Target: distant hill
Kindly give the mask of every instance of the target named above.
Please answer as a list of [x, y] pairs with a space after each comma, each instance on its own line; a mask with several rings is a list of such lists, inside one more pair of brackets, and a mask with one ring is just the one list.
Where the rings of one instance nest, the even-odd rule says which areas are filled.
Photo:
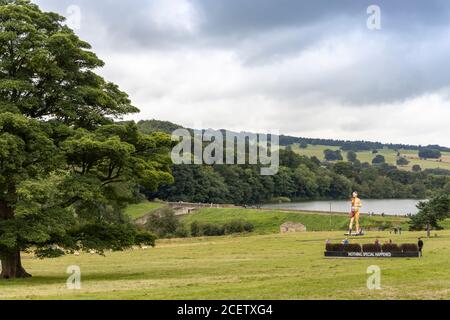
[[151, 120], [142, 120], [137, 123], [137, 125], [140, 131], [145, 134], [150, 134], [156, 132], [163, 132], [169, 134], [178, 129], [183, 128], [182, 126], [173, 123], [168, 121], [162, 121], [153, 119]]
[[[450, 148], [437, 145], [430, 145], [424, 146], [418, 145], [385, 143], [368, 141], [356, 141], [332, 139], [297, 137], [285, 135], [280, 135], [280, 146], [287, 146], [297, 144], [319, 145], [328, 146], [332, 146], [337, 147], [345, 151], [366, 151], [379, 150], [385, 148], [392, 150], [408, 150], [415, 151], [423, 149], [429, 149], [438, 150], [442, 152], [450, 152]], [[168, 121], [162, 121], [153, 119], [151, 120], [142, 120], [137, 123], [138, 127], [142, 132], [147, 134], [159, 131], [170, 134], [177, 129], [183, 128], [182, 126]], [[247, 134], [250, 132], [240, 132], [240, 134]]]
[[437, 145], [430, 145], [424, 146], [418, 145], [383, 143], [379, 142], [363, 141], [355, 141], [343, 140], [329, 139], [313, 138], [297, 137], [281, 135], [280, 138], [280, 145], [285, 146], [296, 144], [303, 144], [333, 146], [338, 147], [345, 151], [363, 151], [376, 150], [386, 148], [393, 150], [414, 150], [429, 149], [438, 150], [442, 152], [450, 152], [450, 148]]

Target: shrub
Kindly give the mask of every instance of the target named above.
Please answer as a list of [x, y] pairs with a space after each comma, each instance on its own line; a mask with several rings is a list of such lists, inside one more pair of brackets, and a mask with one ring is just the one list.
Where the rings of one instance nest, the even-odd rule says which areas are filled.
[[382, 155], [378, 155], [372, 160], [372, 164], [376, 165], [377, 164], [382, 164], [386, 162], [385, 157]]
[[401, 252], [401, 251], [400, 247], [396, 244], [383, 244], [382, 247], [382, 251], [385, 252]]
[[363, 248], [362, 246], [363, 252], [370, 252], [374, 253], [377, 252], [381, 252], [381, 245], [377, 244], [363, 244]]
[[224, 227], [224, 233], [226, 234], [230, 234], [247, 232], [251, 232], [254, 230], [254, 226], [250, 222], [246, 222], [241, 220], [235, 220], [224, 224], [223, 229]]
[[154, 233], [161, 238], [170, 236], [175, 234], [176, 231], [180, 224], [180, 223], [173, 210], [167, 207], [168, 208], [163, 208], [149, 215], [148, 219], [145, 225], [145, 229]]
[[224, 228], [221, 226], [217, 224], [209, 223], [203, 223], [195, 221], [191, 223], [191, 234], [193, 237], [208, 236], [217, 236], [224, 235]]
[[196, 221], [193, 221], [190, 226], [191, 232], [191, 236], [196, 237], [198, 237], [202, 235], [202, 232], [200, 223]]
[[327, 149], [323, 151], [325, 158], [325, 160], [330, 161], [342, 161], [343, 159], [342, 155], [340, 150], [333, 150]]
[[402, 244], [400, 247], [403, 252], [418, 252], [419, 250], [418, 246], [416, 245], [418, 244]]
[[442, 155], [440, 151], [439, 150], [431, 149], [422, 149], [420, 150], [419, 151], [419, 157], [425, 159], [429, 159], [427, 158], [434, 159], [438, 159], [442, 157]]
[[342, 244], [335, 244], [329, 243], [327, 244], [326, 245], [326, 251], [329, 251], [340, 252], [344, 251], [344, 245]]
[[244, 227], [244, 231], [246, 232], [250, 232], [254, 231], [255, 227], [252, 223], [248, 222], [245, 222]]
[[175, 236], [179, 238], [184, 238], [189, 237], [190, 234], [188, 229], [185, 224], [180, 224], [176, 230], [175, 232]]
[[299, 143], [299, 147], [302, 149], [307, 149], [308, 147], [308, 146], [307, 142], [304, 141]]
[[396, 164], [397, 162], [397, 165], [401, 166], [405, 166], [409, 164], [410, 163], [406, 158], [402, 157], [400, 157], [399, 159], [398, 157]]
[[229, 222], [222, 225], [221, 224], [207, 223], [203, 223], [195, 221], [191, 223], [190, 228], [190, 232], [192, 237], [209, 236], [218, 236], [239, 233], [247, 232], [251, 232], [254, 230], [254, 226], [252, 223], [239, 220], [235, 220]]
[[155, 246], [155, 242], [157, 237], [153, 234], [148, 232], [142, 231], [138, 231], [135, 237], [135, 243], [141, 245], [148, 245]]
[[205, 223], [202, 227], [202, 235], [207, 236], [220, 236], [225, 234], [224, 229], [224, 227], [220, 225], [211, 223]]
[[362, 250], [361, 245], [359, 244], [347, 244], [349, 245], [344, 245], [344, 251], [347, 252], [361, 252]]

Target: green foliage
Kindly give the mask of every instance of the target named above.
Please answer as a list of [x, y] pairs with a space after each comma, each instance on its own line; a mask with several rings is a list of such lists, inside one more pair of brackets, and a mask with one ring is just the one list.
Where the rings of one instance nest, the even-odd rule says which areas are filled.
[[386, 160], [384, 156], [382, 155], [376, 155], [372, 161], [372, 164], [376, 165], [381, 164], [387, 163], [386, 162]]
[[411, 217], [409, 224], [410, 224], [410, 230], [424, 230], [425, 228], [442, 229], [442, 227], [438, 223], [450, 217], [450, 194], [443, 194], [437, 196], [433, 198], [427, 202], [420, 202], [418, 206], [419, 210], [419, 213]]
[[40, 259], [51, 258], [56, 258], [65, 255], [65, 251], [59, 248], [55, 247], [49, 247], [47, 248], [39, 248], [35, 250], [35, 256]]
[[424, 148], [424, 149], [419, 150], [419, 157], [425, 159], [438, 159], [442, 157], [442, 155], [440, 151], [435, 149]]
[[[450, 170], [439, 168], [431, 168], [429, 169], [425, 169], [424, 172], [428, 174], [439, 175], [446, 176], [450, 176]], [[420, 170], [417, 171], [421, 171], [420, 166], [419, 167]]]
[[0, 3], [0, 19], [1, 23], [0, 46], [0, 111], [19, 113], [31, 118], [38, 118], [49, 117], [56, 118], [66, 124], [80, 127], [89, 128], [110, 122], [112, 118], [124, 114], [138, 111], [131, 104], [126, 94], [120, 91], [116, 85], [108, 82], [92, 71], [105, 65], [90, 49], [90, 45], [77, 37], [75, 33], [62, 23], [65, 18], [53, 13], [46, 13], [39, 10], [38, 6], [26, 1], [16, 0]]
[[[154, 243], [154, 236], [137, 232], [122, 212], [126, 204], [135, 200], [140, 186], [153, 191], [162, 183], [169, 184], [173, 181], [170, 171], [170, 160], [167, 152], [172, 145], [170, 136], [162, 133], [142, 134], [135, 123], [113, 123], [122, 116], [138, 111], [130, 102], [127, 95], [114, 84], [106, 81], [94, 72], [104, 64], [90, 49], [90, 45], [82, 40], [63, 23], [63, 17], [53, 13], [42, 12], [37, 5], [25, 0], [0, 1], [0, 254], [5, 257], [11, 253], [26, 249], [35, 250], [38, 257], [54, 257], [71, 250], [94, 250], [100, 253], [107, 249], [119, 250], [141, 242]], [[12, 275], [1, 274], [5, 277], [16, 277]]]
[[233, 220], [223, 223], [216, 223], [193, 221], [190, 225], [191, 236], [195, 237], [206, 236], [218, 236], [249, 232], [253, 231], [255, 227], [252, 223], [248, 221], [238, 220]]
[[167, 121], [151, 120], [142, 120], [137, 123], [138, 128], [141, 132], [145, 134], [151, 134], [157, 132], [162, 132], [167, 134], [171, 134], [176, 130], [182, 128], [181, 126]]
[[155, 246], [156, 236], [153, 234], [149, 232], [141, 231], [137, 231], [135, 235], [135, 244], [142, 245], [149, 245], [154, 247]]
[[307, 149], [308, 148], [308, 144], [305, 142], [300, 142], [299, 145], [300, 148], [303, 149]]
[[354, 151], [351, 151], [347, 152], [347, 160], [351, 162], [356, 162], [357, 160], [357, 153]]
[[343, 158], [340, 150], [334, 150], [326, 149], [325, 151], [324, 149], [324, 154], [325, 160], [330, 161], [339, 161], [343, 160]]
[[396, 164], [400, 166], [405, 166], [409, 164], [410, 163], [406, 158], [402, 157], [401, 157], [397, 159]]
[[254, 228], [253, 224], [247, 221], [239, 220], [234, 220], [224, 224], [224, 233], [227, 234], [232, 234], [248, 232], [253, 232]]
[[145, 225], [145, 229], [154, 233], [159, 237], [162, 238], [166, 237], [170, 237], [176, 234], [179, 227], [180, 223], [174, 212], [171, 208], [165, 207], [154, 212], [149, 215], [147, 221]]
[[145, 192], [150, 199], [157, 198], [172, 201], [177, 201], [211, 203], [232, 203], [238, 205], [252, 205], [274, 201], [278, 198], [287, 198], [295, 200], [332, 199], [344, 199], [349, 197], [352, 191], [357, 190], [363, 198], [411, 198], [424, 199], [436, 192], [442, 192], [450, 188], [450, 179], [446, 176], [438, 176], [431, 172], [414, 173], [401, 170], [394, 166], [383, 164], [372, 166], [366, 163], [362, 164], [358, 161], [353, 163], [341, 161], [330, 163], [325, 165], [311, 158], [298, 155], [294, 151], [280, 150], [280, 169], [278, 174], [274, 176], [260, 176], [259, 166], [231, 165], [176, 165], [172, 168], [175, 184], [164, 185], [156, 192]]

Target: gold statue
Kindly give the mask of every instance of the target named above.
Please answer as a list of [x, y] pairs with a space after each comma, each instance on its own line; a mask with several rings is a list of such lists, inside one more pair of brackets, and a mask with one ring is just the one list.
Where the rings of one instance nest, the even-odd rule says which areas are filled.
[[362, 203], [360, 199], [358, 198], [358, 194], [355, 190], [352, 195], [351, 204], [352, 202], [351, 212], [350, 219], [351, 217], [349, 228], [349, 233], [347, 234], [351, 235], [352, 233], [353, 225], [356, 221], [356, 235], [360, 235], [362, 234], [362, 230], [360, 228], [359, 222], [360, 208], [362, 207]]

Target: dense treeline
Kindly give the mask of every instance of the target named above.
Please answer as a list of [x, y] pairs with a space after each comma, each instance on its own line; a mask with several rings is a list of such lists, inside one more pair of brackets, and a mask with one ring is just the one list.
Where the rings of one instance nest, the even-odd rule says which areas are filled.
[[164, 185], [155, 193], [146, 193], [149, 198], [159, 198], [164, 200], [209, 203], [231, 203], [241, 205], [253, 205], [273, 201], [281, 197], [296, 200], [332, 199], [347, 199], [353, 190], [358, 190], [361, 196], [365, 198], [416, 198], [423, 199], [437, 192], [450, 192], [450, 178], [446, 176], [439, 176], [423, 172], [406, 172], [384, 163], [375, 166], [357, 161], [352, 162], [322, 163], [315, 157], [310, 158], [301, 156], [290, 150], [280, 150], [280, 162], [281, 166], [278, 174], [274, 176], [261, 176], [259, 166], [233, 165], [173, 165], [174, 184]]
[[322, 145], [339, 147], [345, 151], [366, 151], [377, 150], [381, 149], [386, 148], [393, 150], [433, 150], [436, 154], [436, 151], [441, 152], [450, 152], [450, 148], [437, 145], [420, 146], [416, 145], [398, 144], [387, 144], [378, 142], [362, 141], [349, 141], [345, 140], [325, 139], [310, 138], [286, 136], [282, 135], [280, 138], [280, 145], [285, 146], [291, 145], [296, 143], [299, 144]]
[[[208, 203], [230, 203], [240, 205], [255, 205], [287, 198], [294, 200], [336, 199], [347, 199], [353, 190], [358, 190], [363, 198], [426, 198], [436, 192], [450, 192], [450, 179], [445, 172], [430, 170], [411, 172], [400, 170], [394, 166], [381, 162], [376, 164], [362, 163], [355, 157], [350, 156], [352, 151], [347, 153], [347, 161], [340, 161], [333, 163], [324, 163], [315, 157], [310, 158], [296, 154], [290, 147], [280, 151], [280, 169], [278, 174], [274, 176], [261, 176], [259, 165], [174, 165], [172, 169], [175, 183], [164, 185], [156, 192], [143, 191], [150, 199], [158, 198], [163, 200]], [[144, 132], [163, 131], [169, 133], [181, 127], [172, 123], [152, 120], [139, 122], [138, 127]], [[343, 145], [344, 141], [319, 139], [306, 139], [308, 144]], [[384, 145], [368, 143], [370, 150], [382, 148]], [[338, 150], [335, 160], [343, 160], [343, 154]], [[294, 143], [294, 140], [285, 140], [284, 143]], [[395, 145], [399, 148], [408, 148], [408, 146]], [[357, 145], [360, 142], [351, 142]]]

